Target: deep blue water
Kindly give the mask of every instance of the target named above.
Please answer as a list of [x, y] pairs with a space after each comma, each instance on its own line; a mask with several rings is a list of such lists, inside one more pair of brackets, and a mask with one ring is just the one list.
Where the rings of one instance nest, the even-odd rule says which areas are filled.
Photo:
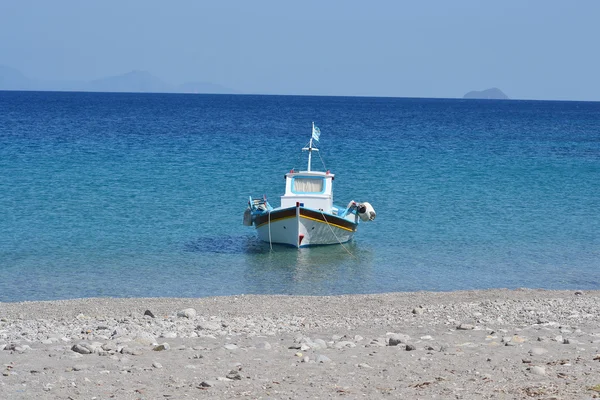
[[[196, 297], [247, 293], [325, 295], [351, 293], [515, 287], [566, 289], [600, 289], [600, 103], [424, 99], [277, 96], [0, 92], [0, 302], [106, 296], [115, 297]], [[254, 230], [241, 224], [248, 195], [267, 195], [276, 206], [283, 191], [283, 174], [292, 168], [304, 168], [306, 161], [300, 150], [310, 137], [312, 120], [321, 128], [321, 157], [335, 175], [335, 202], [344, 206], [351, 199], [371, 202], [378, 213], [374, 223], [362, 224], [350, 245], [295, 249], [258, 243]]]

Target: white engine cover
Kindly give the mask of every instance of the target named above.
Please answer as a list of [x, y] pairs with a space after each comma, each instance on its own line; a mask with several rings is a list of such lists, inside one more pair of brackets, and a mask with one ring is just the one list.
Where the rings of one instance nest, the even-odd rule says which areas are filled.
[[357, 208], [359, 216], [360, 217], [362, 221], [373, 221], [376, 217], [376, 213], [374, 209], [371, 205], [371, 204], [367, 202], [362, 202], [364, 203], [359, 203]]

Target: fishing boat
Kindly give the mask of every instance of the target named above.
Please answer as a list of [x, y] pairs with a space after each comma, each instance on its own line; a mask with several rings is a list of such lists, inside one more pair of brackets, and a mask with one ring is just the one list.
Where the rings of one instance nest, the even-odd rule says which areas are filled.
[[248, 206], [244, 213], [243, 223], [247, 226], [255, 226], [259, 239], [265, 242], [290, 245], [296, 248], [319, 245], [341, 244], [351, 240], [361, 221], [373, 221], [377, 215], [369, 202], [357, 202], [352, 200], [345, 207], [333, 205], [333, 184], [335, 175], [328, 170], [324, 171], [316, 171], [311, 169], [312, 154], [320, 150], [314, 146], [320, 137], [320, 129], [312, 123], [312, 134], [308, 145], [301, 150], [308, 152], [308, 163], [306, 171], [297, 171], [293, 169], [285, 174], [285, 192], [281, 199], [280, 207], [273, 208], [265, 196], [258, 198], [249, 197]]

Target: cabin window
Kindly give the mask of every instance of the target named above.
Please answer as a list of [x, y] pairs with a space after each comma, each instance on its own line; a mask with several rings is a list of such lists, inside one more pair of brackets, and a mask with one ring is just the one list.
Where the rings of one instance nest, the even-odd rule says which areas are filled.
[[292, 184], [293, 192], [298, 193], [323, 193], [324, 189], [324, 178], [300, 177], [294, 177]]

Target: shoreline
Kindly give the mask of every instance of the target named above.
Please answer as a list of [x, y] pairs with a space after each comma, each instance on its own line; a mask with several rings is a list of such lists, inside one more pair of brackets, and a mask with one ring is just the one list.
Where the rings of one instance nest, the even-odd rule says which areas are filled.
[[600, 291], [525, 289], [493, 289], [449, 292], [409, 292], [357, 295], [316, 296], [248, 295], [195, 298], [92, 298], [65, 300], [0, 303], [0, 398], [174, 398], [328, 398], [332, 396], [383, 398], [391, 396], [406, 398], [539, 398], [586, 399], [600, 394], [600, 343]]
[[459, 301], [464, 297], [470, 297], [487, 296], [493, 299], [499, 299], [509, 297], [519, 299], [527, 299], [538, 294], [547, 297], [563, 297], [577, 293], [580, 294], [584, 293], [594, 296], [600, 296], [600, 290], [553, 289], [520, 287], [514, 288], [464, 289], [443, 291], [431, 290], [407, 291], [357, 294], [307, 295], [285, 294], [241, 294], [195, 297], [85, 297], [61, 299], [37, 300], [0, 301], [0, 307], [5, 306], [10, 309], [12, 305], [41, 305], [51, 303], [59, 305], [69, 303], [78, 304], [93, 303], [126, 302], [148, 301], [154, 303], [163, 303], [168, 304], [182, 302], [189, 302], [196, 303], [206, 301], [219, 301], [219, 299], [233, 299], [237, 298], [254, 299], [283, 299], [285, 304], [286, 299], [324, 299], [347, 298], [373, 298], [377, 297], [386, 298], [392, 297], [397, 298], [415, 297], [427, 300], [440, 297], [448, 297]]

